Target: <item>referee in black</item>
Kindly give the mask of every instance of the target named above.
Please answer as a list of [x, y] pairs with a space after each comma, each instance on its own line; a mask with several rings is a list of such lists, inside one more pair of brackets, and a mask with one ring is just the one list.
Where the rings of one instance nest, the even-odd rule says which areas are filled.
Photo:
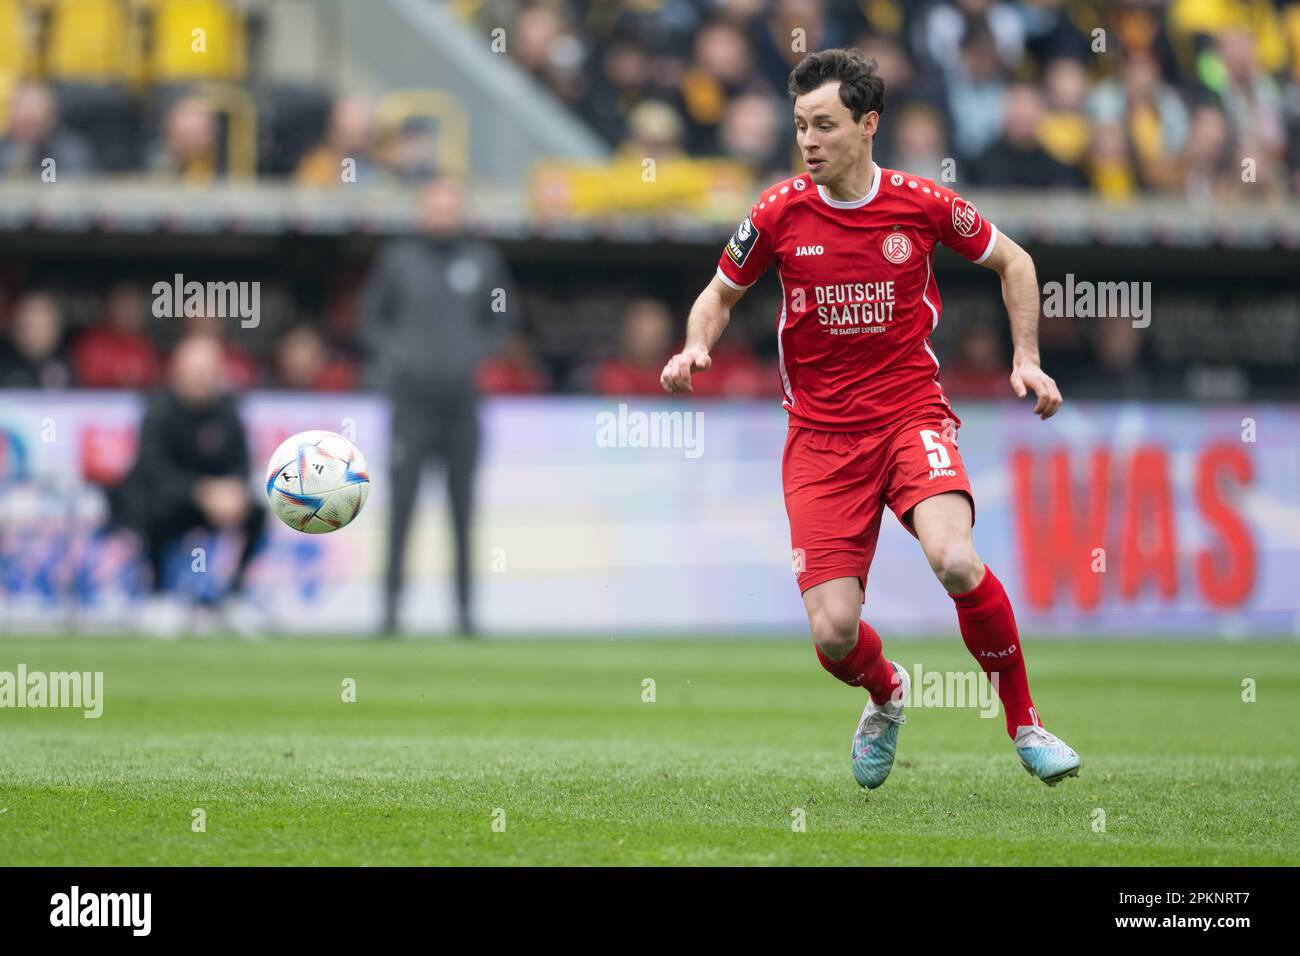
[[433, 458], [446, 468], [455, 544], [457, 631], [465, 637], [475, 634], [471, 603], [471, 525], [474, 471], [480, 442], [479, 403], [475, 374], [480, 361], [500, 349], [518, 325], [518, 304], [505, 261], [493, 245], [466, 233], [464, 183], [451, 177], [438, 177], [425, 186], [419, 204], [419, 234], [393, 240], [380, 251], [362, 293], [360, 340], [367, 354], [371, 382], [390, 398], [392, 407], [391, 462], [392, 497], [381, 635], [396, 636], [409, 529], [423, 465]]

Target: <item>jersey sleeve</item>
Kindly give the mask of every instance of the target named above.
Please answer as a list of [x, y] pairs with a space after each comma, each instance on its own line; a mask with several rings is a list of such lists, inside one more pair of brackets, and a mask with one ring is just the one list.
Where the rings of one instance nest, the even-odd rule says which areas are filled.
[[720, 257], [717, 274], [726, 284], [736, 289], [744, 289], [756, 282], [768, 268], [773, 260], [773, 246], [772, 227], [774, 223], [773, 210], [767, 209], [767, 215], [760, 215], [756, 205], [747, 217], [742, 221], [726, 244]]
[[940, 241], [970, 261], [977, 263], [983, 263], [992, 252], [997, 238], [997, 228], [982, 216], [973, 204], [954, 193], [942, 193], [936, 188], [928, 203], [932, 220], [938, 232]]

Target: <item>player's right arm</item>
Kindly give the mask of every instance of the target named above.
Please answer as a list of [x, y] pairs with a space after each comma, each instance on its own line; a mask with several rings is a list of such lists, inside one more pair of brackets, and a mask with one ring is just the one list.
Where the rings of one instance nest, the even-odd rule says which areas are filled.
[[669, 360], [661, 375], [661, 384], [666, 391], [674, 394], [692, 391], [690, 377], [692, 373], [707, 370], [712, 363], [708, 352], [718, 340], [729, 321], [731, 309], [744, 294], [745, 289], [738, 289], [724, 282], [716, 274], [693, 304], [688, 320], [686, 341], [683, 350]]
[[711, 367], [709, 351], [721, 335], [730, 318], [731, 309], [772, 263], [774, 256], [772, 240], [774, 209], [762, 212], [766, 204], [761, 203], [754, 206], [724, 247], [715, 276], [697, 298], [688, 317], [686, 342], [683, 350], [671, 358], [661, 374], [661, 385], [667, 391], [674, 394], [693, 391], [690, 376]]

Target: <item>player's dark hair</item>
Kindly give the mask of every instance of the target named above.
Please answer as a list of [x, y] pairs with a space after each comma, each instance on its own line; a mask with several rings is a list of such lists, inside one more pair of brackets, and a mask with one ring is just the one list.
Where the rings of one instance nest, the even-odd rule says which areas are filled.
[[809, 54], [796, 66], [789, 76], [788, 91], [792, 98], [808, 93], [831, 81], [840, 81], [839, 95], [842, 102], [850, 111], [855, 123], [867, 112], [883, 113], [885, 105], [885, 91], [884, 82], [877, 72], [878, 67], [875, 60], [866, 57], [856, 49], [836, 48]]

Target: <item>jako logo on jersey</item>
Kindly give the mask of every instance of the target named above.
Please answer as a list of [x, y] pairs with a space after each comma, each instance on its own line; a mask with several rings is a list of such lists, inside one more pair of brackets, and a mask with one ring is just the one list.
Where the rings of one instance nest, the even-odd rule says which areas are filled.
[[1001, 651], [997, 651], [985, 650], [980, 652], [979, 656], [983, 658], [1004, 658], [1010, 656], [1016, 652], [1017, 645], [1013, 644]]
[[797, 247], [796, 257], [801, 256], [820, 255], [824, 253], [824, 246], [820, 245], [806, 245]]
[[892, 232], [887, 235], [882, 244], [882, 252], [886, 259], [895, 264], [901, 264], [907, 261], [912, 252], [912, 245], [907, 236], [900, 232]]
[[937, 477], [955, 477], [957, 474], [955, 470], [951, 469], [936, 468], [929, 471], [928, 479], [933, 479]]
[[980, 215], [973, 204], [961, 198], [956, 198], [952, 203], [952, 223], [956, 232], [965, 238], [975, 235], [979, 230], [981, 225]]
[[806, 188], [806, 182], [802, 179], [795, 179], [792, 184], [794, 189], [797, 191], [801, 191]]
[[896, 173], [891, 176], [891, 184], [896, 187], [902, 185], [903, 179], [901, 174]]

